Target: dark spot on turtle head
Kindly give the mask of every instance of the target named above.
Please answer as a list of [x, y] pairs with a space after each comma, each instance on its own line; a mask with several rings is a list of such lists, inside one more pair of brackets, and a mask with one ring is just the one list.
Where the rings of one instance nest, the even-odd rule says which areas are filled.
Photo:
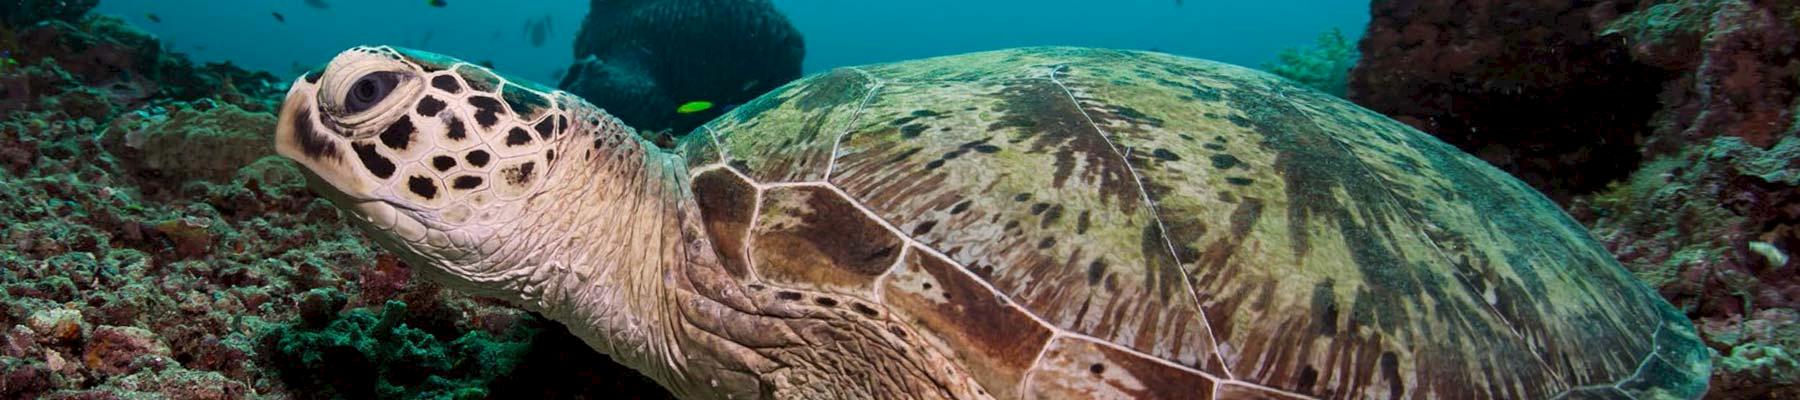
[[778, 291], [775, 296], [777, 299], [790, 301], [795, 300], [799, 300], [803, 298], [803, 296], [801, 293], [790, 291]]
[[1229, 169], [1238, 166], [1241, 162], [1239, 159], [1232, 155], [1228, 154], [1215, 154], [1210, 157], [1212, 167], [1219, 169]]
[[386, 146], [392, 149], [399, 150], [405, 150], [409, 145], [416, 130], [409, 116], [401, 116], [399, 120], [387, 126], [379, 136], [380, 141]]
[[366, 169], [373, 175], [379, 178], [386, 179], [391, 177], [395, 171], [396, 167], [392, 161], [378, 153], [375, 146], [371, 144], [357, 143], [351, 146]]
[[908, 124], [900, 128], [901, 136], [904, 138], [916, 138], [929, 127], [917, 124]]
[[474, 150], [465, 155], [465, 161], [478, 168], [483, 167], [490, 161], [490, 154], [483, 150]]
[[304, 75], [304, 79], [307, 83], [312, 84], [316, 84], [322, 78], [323, 70], [322, 68], [315, 68], [310, 70]]
[[432, 158], [432, 164], [435, 169], [441, 172], [446, 171], [456, 166], [457, 162], [454, 158], [449, 156], [440, 155]]
[[1047, 249], [1054, 246], [1056, 242], [1055, 237], [1045, 237], [1038, 242], [1037, 248], [1042, 249]]
[[532, 140], [531, 135], [523, 129], [518, 127], [512, 127], [509, 131], [504, 143], [508, 146], [519, 146], [529, 144]]
[[504, 108], [500, 102], [492, 97], [484, 96], [472, 96], [467, 99], [468, 104], [475, 108], [474, 116], [477, 122], [481, 127], [486, 128], [494, 126], [499, 121], [499, 116], [505, 112]]
[[987, 144], [979, 145], [972, 149], [981, 153], [990, 154], [999, 152], [1002, 149], [997, 146]]
[[1234, 185], [1242, 186], [1246, 186], [1251, 184], [1255, 181], [1253, 179], [1240, 177], [1227, 177], [1225, 179], [1227, 183]]
[[814, 300], [816, 304], [825, 307], [834, 307], [838, 305], [838, 301], [832, 298], [826, 297], [818, 297]]
[[546, 118], [534, 126], [534, 130], [538, 133], [540, 138], [547, 140], [551, 139], [556, 133], [554, 118]]
[[459, 94], [462, 90], [462, 85], [454, 77], [447, 75], [439, 75], [431, 78], [431, 86], [437, 89], [445, 92], [449, 94]]
[[855, 311], [869, 317], [879, 317], [879, 312], [870, 306], [860, 302], [855, 302], [851, 304], [851, 308]]
[[455, 117], [450, 117], [445, 120], [446, 128], [446, 139], [459, 141], [467, 137], [465, 124], [459, 119]]
[[897, 326], [889, 326], [888, 331], [897, 337], [903, 338], [907, 337], [906, 331]]
[[547, 162], [554, 162], [556, 158], [556, 153], [555, 149], [548, 149], [545, 154]]
[[504, 169], [502, 172], [508, 183], [514, 185], [520, 185], [529, 184], [534, 177], [535, 161], [528, 161], [520, 165]]
[[1225, 150], [1225, 146], [1215, 143], [1207, 143], [1202, 146], [1209, 150], [1217, 151], [1221, 151]]
[[499, 77], [486, 69], [470, 65], [464, 65], [457, 69], [457, 71], [467, 83], [471, 90], [489, 93], [493, 93], [501, 85], [502, 81]]
[[1159, 148], [1152, 151], [1152, 156], [1163, 161], [1179, 161], [1182, 157], [1171, 151], [1163, 148]]
[[454, 178], [452, 188], [460, 190], [466, 190], [478, 187], [482, 184], [483, 180], [482, 178], [475, 176], [461, 176]]
[[1013, 197], [1013, 201], [1020, 202], [1029, 201], [1032, 197], [1031, 193], [1019, 193]]
[[1085, 234], [1091, 226], [1091, 211], [1083, 210], [1081, 214], [1079, 215], [1077, 223], [1077, 234]]
[[1094, 374], [1100, 374], [1104, 372], [1107, 368], [1102, 364], [1098, 363], [1094, 363], [1089, 366], [1089, 371]]
[[313, 129], [311, 109], [302, 109], [295, 116], [291, 123], [291, 128], [293, 132], [293, 139], [299, 146], [303, 154], [314, 159], [338, 159], [340, 156], [338, 148], [334, 147], [329, 137], [324, 136]]
[[942, 159], [937, 159], [927, 163], [926, 166], [927, 169], [936, 169], [942, 167], [946, 162]]
[[766, 286], [759, 284], [751, 283], [746, 286], [753, 291], [758, 291], [765, 290]]
[[549, 100], [542, 95], [523, 88], [515, 84], [505, 84], [502, 90], [502, 96], [514, 113], [527, 120], [535, 118], [549, 106]]
[[435, 117], [443, 110], [447, 107], [447, 103], [440, 100], [433, 96], [427, 95], [422, 97], [417, 105], [415, 110], [420, 116], [427, 117]]
[[910, 116], [918, 118], [940, 118], [943, 114], [934, 111], [922, 109], [920, 110], [911, 111]]
[[933, 285], [928, 282], [924, 282], [926, 283], [922, 283], [922, 288], [928, 290], [932, 289]]
[[1031, 206], [1030, 213], [1033, 215], [1039, 215], [1050, 209], [1051, 205], [1047, 203], [1036, 203]]
[[429, 200], [434, 198], [437, 193], [437, 188], [432, 178], [421, 176], [411, 176], [408, 180], [408, 187], [411, 192]]

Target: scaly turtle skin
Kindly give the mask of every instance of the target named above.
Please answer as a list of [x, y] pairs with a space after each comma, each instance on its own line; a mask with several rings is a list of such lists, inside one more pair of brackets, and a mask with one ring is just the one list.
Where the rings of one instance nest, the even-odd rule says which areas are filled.
[[575, 98], [429, 53], [375, 46], [351, 50], [296, 82], [283, 108], [276, 148], [311, 171], [317, 189], [360, 222], [370, 236], [446, 286], [506, 299], [562, 322], [596, 349], [646, 373], [683, 398], [1694, 398], [1704, 393], [1710, 362], [1689, 321], [1630, 275], [1561, 210], [1516, 180], [1422, 133], [1348, 103], [1248, 69], [1161, 54], [1066, 48], [1020, 49], [835, 70], [784, 86], [704, 126], [672, 153], [656, 149], [605, 113]]

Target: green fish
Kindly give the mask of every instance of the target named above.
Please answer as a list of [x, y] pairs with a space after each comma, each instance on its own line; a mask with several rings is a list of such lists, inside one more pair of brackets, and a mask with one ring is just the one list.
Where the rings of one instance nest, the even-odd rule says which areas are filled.
[[447, 6], [447, 0], [427, 0], [427, 5], [433, 7], [437, 7], [441, 8]]
[[692, 101], [679, 106], [676, 111], [681, 114], [689, 114], [701, 112], [713, 108], [713, 103], [706, 101]]

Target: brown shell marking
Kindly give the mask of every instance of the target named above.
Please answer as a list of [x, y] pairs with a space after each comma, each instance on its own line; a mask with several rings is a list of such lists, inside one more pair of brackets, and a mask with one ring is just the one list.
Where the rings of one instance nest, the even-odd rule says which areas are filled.
[[[1691, 388], [1705, 379], [1706, 355], [1685, 318], [1632, 278], [1564, 214], [1512, 178], [1417, 131], [1343, 102], [1237, 67], [1146, 53], [1046, 48], [993, 52], [837, 71], [792, 85], [706, 126], [707, 138], [687, 143], [689, 157], [755, 177], [764, 214], [748, 222], [773, 240], [751, 240], [752, 272], [784, 276], [783, 284], [840, 291], [874, 282], [872, 295], [946, 356], [959, 361], [996, 395], [1010, 391], [1233, 398], [1546, 398], [1571, 390], [1614, 394]], [[897, 242], [910, 245], [887, 276], [849, 256]], [[1022, 351], [1043, 348], [1024, 381], [1055, 383], [1014, 385]], [[810, 90], [856, 88], [829, 101], [800, 106]], [[1100, 376], [1074, 361], [1098, 357], [1115, 362]], [[1004, 347], [989, 340], [993, 331], [1021, 332], [1023, 339]], [[845, 126], [841, 135], [807, 133], [806, 123]], [[1132, 383], [1159, 382], [1158, 391], [1134, 393]], [[859, 246], [828, 245], [830, 238], [861, 238]], [[994, 302], [967, 303], [985, 290]], [[738, 239], [714, 237], [727, 248]]]
[[869, 219], [847, 199], [822, 186], [780, 186], [762, 191], [760, 209], [752, 231], [751, 257], [759, 275], [772, 282], [794, 285], [810, 286], [817, 285], [856, 291], [871, 290], [875, 278], [892, 267], [902, 251], [902, 241], [878, 223]]
[[759, 182], [799, 182], [822, 181], [835, 140], [853, 120], [864, 99], [878, 90], [876, 83], [864, 74], [847, 69], [839, 69], [808, 79], [792, 83], [740, 107], [742, 111], [709, 123], [705, 129], [716, 132], [757, 132], [753, 134], [736, 135], [722, 147], [727, 154], [754, 154], [758, 156], [730, 160], [733, 167]]
[[[921, 243], [942, 252], [1053, 325], [1078, 334], [1096, 337], [1185, 365], [1223, 375], [1199, 308], [1162, 239], [1145, 239], [1161, 231], [1149, 207], [1145, 207], [1128, 166], [1096, 131], [1050, 76], [1051, 67], [1011, 80], [887, 82], [843, 141], [832, 182]], [[908, 135], [905, 126], [923, 125], [928, 134]]]
[[1025, 384], [1030, 398], [1063, 399], [1087, 398], [1094, 399], [1212, 399], [1215, 380], [1196, 371], [1187, 370], [1152, 359], [1084, 339], [1064, 337], [1053, 341], [1045, 352], [1039, 366]]
[[882, 297], [902, 321], [910, 321], [919, 333], [941, 344], [942, 351], [953, 360], [958, 361], [996, 398], [1016, 398], [1021, 394], [1019, 385], [1053, 332], [1022, 309], [1010, 306], [1010, 301], [961, 271], [959, 267], [923, 249], [908, 249], [905, 261], [884, 280]]

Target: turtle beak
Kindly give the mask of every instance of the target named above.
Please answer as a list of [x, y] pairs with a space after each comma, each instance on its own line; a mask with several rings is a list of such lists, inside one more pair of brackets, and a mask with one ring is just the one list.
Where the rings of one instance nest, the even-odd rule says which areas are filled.
[[347, 141], [340, 135], [332, 133], [320, 121], [316, 99], [317, 86], [302, 79], [297, 79], [282, 104], [274, 139], [277, 154], [301, 164], [307, 172], [313, 189], [334, 198], [365, 200], [378, 198], [372, 193], [381, 186], [374, 178], [358, 174], [359, 162], [352, 160], [354, 154]]

